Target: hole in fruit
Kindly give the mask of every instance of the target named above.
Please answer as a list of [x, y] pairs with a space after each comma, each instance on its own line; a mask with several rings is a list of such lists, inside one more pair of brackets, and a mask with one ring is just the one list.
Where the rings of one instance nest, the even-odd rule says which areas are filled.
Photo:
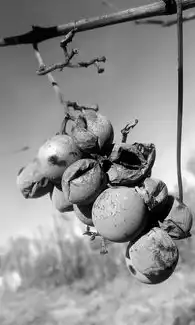
[[133, 268], [134, 267], [130, 265], [128, 266], [130, 271], [131, 271], [131, 273], [135, 275], [136, 274], [136, 270]]
[[127, 167], [131, 169], [139, 169], [141, 165], [141, 162], [137, 155], [131, 152], [126, 151], [122, 151], [120, 155], [119, 162], [119, 164], [124, 165], [122, 166]]

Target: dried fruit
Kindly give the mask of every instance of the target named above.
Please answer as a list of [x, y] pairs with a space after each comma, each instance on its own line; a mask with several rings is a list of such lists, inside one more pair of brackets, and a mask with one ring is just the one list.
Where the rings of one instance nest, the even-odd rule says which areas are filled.
[[74, 211], [76, 215], [82, 223], [83, 223], [89, 226], [93, 227], [92, 215], [92, 211], [93, 203], [89, 205], [77, 205], [75, 204], [73, 205]]
[[168, 196], [168, 189], [165, 183], [162, 181], [158, 179], [150, 178], [146, 178], [141, 185], [137, 186], [136, 190], [143, 199], [145, 203], [150, 211], [154, 211], [157, 213], [159, 209], [162, 209], [164, 204], [166, 203]]
[[174, 198], [173, 204], [171, 209], [168, 215], [160, 225], [162, 229], [168, 233], [172, 238], [177, 239], [183, 239], [191, 236], [190, 231], [192, 227], [193, 219], [192, 211], [188, 208], [188, 206], [183, 203], [180, 202], [178, 198]]
[[48, 178], [53, 181], [60, 181], [62, 175], [66, 168], [74, 162], [82, 157], [82, 153], [78, 148], [71, 137], [67, 135], [59, 135], [54, 136], [45, 142], [39, 149], [37, 156], [37, 158], [40, 162], [41, 169], [43, 174]]
[[20, 169], [19, 174], [18, 172], [16, 183], [22, 194], [25, 198], [38, 198], [43, 196], [50, 192], [53, 188], [53, 184], [42, 174], [40, 167], [39, 160], [35, 159], [29, 163], [24, 167]]
[[142, 231], [146, 225], [147, 221], [147, 209], [142, 198], [138, 194], [134, 189], [121, 186], [119, 187], [109, 188], [102, 192], [97, 198], [93, 205], [92, 212], [92, 219], [95, 227], [100, 234], [107, 239], [111, 241], [118, 242], [123, 242], [127, 241], [132, 240], [138, 236]]
[[54, 206], [58, 211], [62, 213], [67, 212], [73, 211], [73, 207], [72, 203], [71, 203], [66, 199], [65, 198], [63, 191], [55, 186], [54, 186], [53, 190], [51, 194], [51, 199]]
[[169, 278], [174, 271], [178, 261], [179, 256], [179, 252], [177, 246], [171, 238], [166, 232], [159, 228], [155, 227], [146, 234], [133, 243], [129, 243], [127, 247], [126, 254], [126, 264], [131, 274], [137, 279], [141, 282], [149, 284], [157, 284], [164, 281]]
[[104, 116], [98, 113], [93, 110], [83, 110], [79, 115], [74, 113], [75, 116], [72, 121], [72, 116], [70, 116], [70, 120], [65, 122], [63, 133], [66, 133], [72, 136], [75, 142], [82, 151], [90, 153], [104, 153], [106, 149], [113, 141], [114, 135], [114, 131], [111, 122]]
[[67, 168], [62, 177], [62, 188], [65, 196], [71, 203], [83, 205], [87, 205], [93, 202], [100, 193], [106, 188], [107, 182], [107, 177], [97, 160], [91, 159], [80, 159]]
[[154, 144], [141, 144], [135, 143], [131, 145], [124, 143], [118, 144], [120, 145], [115, 144], [112, 150], [112, 152], [109, 158], [113, 164], [108, 171], [108, 175], [110, 183], [115, 186], [133, 186], [137, 185], [147, 177], [151, 172], [155, 160], [156, 152]]

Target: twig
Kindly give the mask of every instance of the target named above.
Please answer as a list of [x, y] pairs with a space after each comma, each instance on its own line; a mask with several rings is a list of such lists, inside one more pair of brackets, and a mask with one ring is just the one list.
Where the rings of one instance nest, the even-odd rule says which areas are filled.
[[97, 64], [100, 62], [105, 62], [106, 60], [107, 59], [103, 56], [104, 57], [95, 58], [87, 62], [79, 62], [74, 64], [69, 61], [76, 55], [74, 54], [78, 54], [78, 51], [73, 49], [70, 55], [64, 63], [61, 63], [55, 64], [47, 68], [48, 67], [44, 67], [38, 70], [37, 73], [39, 75], [44, 75], [48, 73], [53, 71], [58, 70], [62, 71], [65, 67], [72, 68], [88, 68], [88, 67], [93, 65], [96, 66], [97, 70], [99, 74], [103, 72], [104, 72], [104, 68], [102, 68]]
[[130, 131], [131, 130], [137, 125], [138, 121], [138, 119], [135, 119], [135, 121], [127, 124], [121, 131], [122, 135], [122, 143], [126, 143], [127, 137]]
[[67, 107], [71, 107], [75, 109], [73, 110], [80, 110], [78, 111], [88, 110], [92, 110], [98, 112], [99, 110], [99, 106], [97, 105], [89, 106], [79, 105], [77, 102], [73, 101], [66, 101], [66, 103]]
[[[149, 18], [157, 16], [170, 15], [174, 14], [176, 12], [169, 12], [166, 5], [161, 1], [159, 1], [154, 3], [134, 8], [127, 9], [125, 10], [97, 17], [87, 18], [72, 22], [62, 25], [49, 27], [45, 27], [33, 26], [32, 30], [24, 34], [0, 39], [0, 46], [7, 46], [21, 44], [37, 44], [43, 41], [60, 36], [64, 35], [76, 28], [76, 32], [81, 32], [94, 29], [132, 21]], [[195, 0], [182, 0], [182, 10], [186, 10], [195, 7]]]
[[[173, 18], [175, 19], [167, 20], [169, 21], [154, 19], [149, 19], [141, 21], [139, 20], [134, 22], [138, 25], [145, 24], [158, 25], [162, 27], [170, 27], [176, 24], [177, 24], [177, 18]], [[194, 20], [195, 18], [195, 13], [191, 13], [189, 14], [182, 19], [183, 23], [189, 21]]]
[[[57, 82], [56, 82], [51, 73], [48, 73], [47, 75], [48, 79], [52, 86], [60, 102], [63, 106], [65, 110], [66, 113], [68, 113], [68, 109], [66, 103], [66, 102]], [[35, 56], [38, 62], [39, 66], [39, 70], [46, 68], [42, 58], [38, 48], [38, 46], [37, 44], [33, 44], [33, 47], [35, 52]]]
[[182, 183], [181, 162], [181, 150], [182, 132], [183, 110], [183, 32], [182, 11], [182, 2], [181, 0], [177, 0], [177, 17], [178, 21], [177, 26], [178, 48], [178, 106], [177, 127], [177, 174], [178, 180], [179, 198], [182, 203], [183, 201], [183, 187]]
[[58, 63], [51, 66], [47, 68], [46, 66], [41, 66], [37, 72], [38, 75], [45, 75], [56, 70], [58, 70], [62, 71], [64, 68], [69, 66], [71, 58], [72, 59], [77, 53], [78, 55], [78, 50], [74, 49], [73, 49], [69, 56], [67, 58], [65, 62], [63, 63]]

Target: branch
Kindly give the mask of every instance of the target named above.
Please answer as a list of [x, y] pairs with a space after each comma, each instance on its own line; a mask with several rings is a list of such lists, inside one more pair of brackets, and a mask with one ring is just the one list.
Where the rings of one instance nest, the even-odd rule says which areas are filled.
[[[167, 15], [171, 15], [177, 12], [174, 10], [169, 11], [168, 6], [162, 1], [160, 1], [155, 3], [121, 11], [114, 13], [109, 14], [98, 17], [94, 17], [80, 20], [72, 22], [62, 25], [50, 27], [45, 27], [33, 26], [31, 31], [21, 35], [10, 37], [0, 39], [0, 46], [5, 46], [23, 44], [37, 44], [43, 41], [66, 34], [72, 30], [76, 28], [77, 32], [81, 32], [94, 29], [117, 24], [158, 16]], [[195, 0], [182, 0], [182, 10], [186, 10], [195, 7]]]
[[[64, 108], [66, 113], [68, 113], [68, 109], [62, 93], [57, 82], [56, 82], [51, 73], [48, 73], [47, 76], [49, 81], [53, 87], [58, 99], [59, 99], [60, 103], [62, 104]], [[39, 66], [39, 70], [45, 69], [45, 65], [42, 58], [38, 48], [38, 46], [37, 44], [33, 44], [33, 47], [35, 52], [35, 56], [38, 62]]]
[[[135, 21], [135, 24], [150, 24], [159, 25], [163, 27], [170, 27], [176, 24], [177, 24], [177, 18], [175, 18], [168, 21], [155, 19], [148, 19], [143, 21], [137, 20], [139, 21]], [[195, 19], [195, 13], [189, 13], [187, 16], [183, 17], [182, 22], [185, 22], [190, 21]]]
[[107, 61], [105, 60], [107, 59], [103, 56], [104, 57], [95, 58], [87, 62], [81, 62], [83, 61], [74, 64], [70, 62], [71, 60], [75, 55], [76, 54], [78, 54], [78, 51], [73, 49], [69, 57], [66, 59], [64, 63], [58, 63], [51, 66], [47, 68], [46, 66], [40, 68], [37, 72], [38, 75], [44, 75], [48, 73], [53, 71], [58, 70], [62, 71], [65, 67], [72, 68], [87, 68], [90, 66], [94, 65], [97, 69], [97, 71], [99, 74], [104, 72], [104, 68], [100, 67], [98, 64], [98, 63]]

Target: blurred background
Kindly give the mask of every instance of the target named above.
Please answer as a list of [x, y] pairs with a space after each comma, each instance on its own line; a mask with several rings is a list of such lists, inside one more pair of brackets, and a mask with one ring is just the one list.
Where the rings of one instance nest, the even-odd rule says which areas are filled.
[[[194, 237], [179, 242], [180, 260], [174, 275], [164, 283], [153, 287], [137, 283], [127, 272], [124, 260], [125, 244], [110, 245], [108, 255], [104, 256], [99, 255], [100, 244], [98, 240], [92, 242], [82, 236], [83, 227], [76, 221], [73, 212], [62, 216], [54, 210], [48, 196], [35, 200], [25, 200], [16, 187], [16, 178], [18, 171], [32, 159], [43, 142], [58, 131], [63, 117], [63, 109], [46, 77], [36, 75], [38, 67], [31, 45], [0, 48], [0, 98], [1, 106], [0, 115], [0, 191], [1, 203], [0, 226], [0, 251], [1, 259], [0, 282], [0, 318], [0, 324], [39, 324], [58, 325], [65, 321], [71, 324], [103, 324], [109, 322], [120, 325], [133, 324], [156, 324], [191, 325], [195, 323], [194, 286]], [[151, 142], [156, 145], [157, 155], [152, 176], [162, 179], [167, 185], [170, 191], [177, 191], [176, 156], [177, 86], [177, 49], [176, 26], [164, 28], [157, 25], [137, 25], [132, 22], [79, 33], [75, 38], [71, 46], [79, 49], [79, 60], [86, 61], [98, 56], [106, 56], [105, 72], [99, 76], [93, 66], [87, 69], [66, 69], [62, 72], [53, 72], [54, 77], [59, 84], [66, 100], [75, 100], [82, 104], [99, 104], [100, 112], [111, 120], [115, 131], [115, 142], [121, 138], [120, 130], [131, 120], [136, 118], [140, 121], [129, 137], [129, 142]], [[1, 0], [0, 23], [1, 37], [11, 36], [24, 33], [30, 30], [32, 25], [49, 26], [62, 24], [88, 17], [96, 16], [154, 2], [145, 0], [114, 0], [110, 1], [92, 0], [59, 0], [55, 1], [47, 0]], [[194, 101], [195, 68], [194, 61], [195, 54], [194, 35], [195, 20], [184, 23], [184, 110], [182, 152], [182, 169], [184, 185], [184, 201], [194, 210], [195, 184], [195, 165], [194, 124], [195, 118]], [[57, 38], [40, 44], [40, 51], [47, 66], [64, 60], [59, 44], [61, 39]], [[164, 17], [166, 21], [172, 18]]]

